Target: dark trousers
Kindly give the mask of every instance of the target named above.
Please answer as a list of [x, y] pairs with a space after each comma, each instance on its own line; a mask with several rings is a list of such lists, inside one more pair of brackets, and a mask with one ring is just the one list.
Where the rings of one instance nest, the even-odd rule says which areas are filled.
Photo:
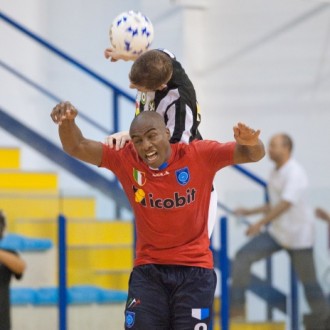
[[[231, 304], [232, 309], [244, 309], [245, 303], [245, 290], [249, 284], [250, 280], [250, 269], [253, 263], [269, 256], [274, 253], [284, 249], [271, 236], [267, 231], [253, 238], [237, 252], [232, 268]], [[313, 313], [320, 315], [326, 315], [328, 311], [328, 305], [325, 297], [317, 280], [315, 268], [312, 248], [306, 248], [308, 249], [287, 250], [295, 271], [303, 286], [306, 298]]]
[[213, 269], [208, 269], [196, 267], [157, 265], [152, 264], [135, 267], [130, 275], [128, 298], [125, 313], [125, 329], [144, 330], [148, 329], [157, 330], [208, 330], [212, 315], [212, 308], [216, 284], [216, 275]]

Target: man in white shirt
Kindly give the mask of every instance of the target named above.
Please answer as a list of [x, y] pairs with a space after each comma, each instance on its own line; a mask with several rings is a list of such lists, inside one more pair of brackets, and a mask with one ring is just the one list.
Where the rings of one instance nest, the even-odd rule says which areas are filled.
[[[270, 203], [257, 208], [249, 209], [241, 208], [235, 211], [237, 215], [250, 215], [259, 213], [263, 214], [262, 218], [248, 228], [247, 235], [254, 237], [237, 252], [232, 268], [231, 313], [232, 318], [245, 318], [245, 290], [249, 283], [250, 275], [250, 269], [253, 263], [269, 256], [275, 252], [285, 249], [288, 253], [296, 273], [303, 285], [306, 297], [312, 312], [310, 319], [313, 324], [310, 329], [308, 325], [309, 321], [306, 317], [306, 329], [320, 330], [328, 329], [326, 319], [329, 313], [326, 299], [317, 280], [313, 256], [314, 230], [314, 219], [306, 198], [308, 186], [308, 181], [306, 173], [299, 163], [291, 157], [293, 144], [291, 138], [285, 134], [277, 134], [271, 138], [268, 149], [269, 157], [276, 164], [270, 175], [268, 186]], [[270, 225], [265, 231], [266, 225]]]

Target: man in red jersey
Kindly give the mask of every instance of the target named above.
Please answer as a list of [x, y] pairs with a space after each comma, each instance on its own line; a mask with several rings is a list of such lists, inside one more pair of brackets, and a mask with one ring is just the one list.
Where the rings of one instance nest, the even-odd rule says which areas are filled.
[[241, 123], [234, 127], [234, 135], [236, 142], [222, 143], [206, 140], [197, 140], [188, 144], [170, 144], [170, 131], [165, 127], [163, 116], [151, 111], [143, 112], [132, 120], [130, 131], [131, 142], [127, 143], [121, 150], [117, 151], [101, 143], [87, 139], [83, 136], [75, 121], [78, 112], [68, 101], [56, 105], [51, 114], [53, 121], [59, 125], [59, 133], [64, 151], [76, 158], [88, 163], [111, 170], [120, 181], [134, 211], [137, 231], [136, 256], [130, 279], [128, 297], [125, 313], [125, 329], [152, 329], [158, 330], [207, 329], [210, 321], [216, 281], [208, 232], [208, 211], [211, 187], [216, 172], [227, 165], [259, 161], [265, 154], [263, 143], [259, 139], [260, 130], [256, 131]]

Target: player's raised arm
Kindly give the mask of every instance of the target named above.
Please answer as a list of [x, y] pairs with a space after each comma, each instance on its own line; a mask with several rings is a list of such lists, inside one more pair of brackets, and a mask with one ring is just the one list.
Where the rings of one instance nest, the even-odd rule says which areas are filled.
[[233, 127], [234, 137], [237, 143], [235, 148], [234, 155], [234, 160], [235, 164], [245, 163], [250, 162], [254, 162], [258, 161], [263, 158], [265, 154], [265, 150], [264, 145], [259, 138], [260, 130], [255, 130], [249, 127], [243, 123], [239, 123]]
[[51, 117], [54, 122], [59, 125], [59, 134], [63, 149], [67, 153], [71, 156], [81, 160], [98, 166], [101, 162], [102, 158], [102, 152], [103, 148], [101, 142], [94, 141], [86, 139], [75, 122], [75, 119], [78, 114], [77, 109], [69, 102], [61, 102], [54, 107], [51, 113]]

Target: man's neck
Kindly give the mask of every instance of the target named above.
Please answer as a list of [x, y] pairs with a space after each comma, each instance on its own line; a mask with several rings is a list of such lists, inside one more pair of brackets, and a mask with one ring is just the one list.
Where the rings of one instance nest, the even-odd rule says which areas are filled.
[[290, 157], [287, 157], [281, 160], [276, 163], [276, 169], [279, 169], [285, 165], [290, 159]]

